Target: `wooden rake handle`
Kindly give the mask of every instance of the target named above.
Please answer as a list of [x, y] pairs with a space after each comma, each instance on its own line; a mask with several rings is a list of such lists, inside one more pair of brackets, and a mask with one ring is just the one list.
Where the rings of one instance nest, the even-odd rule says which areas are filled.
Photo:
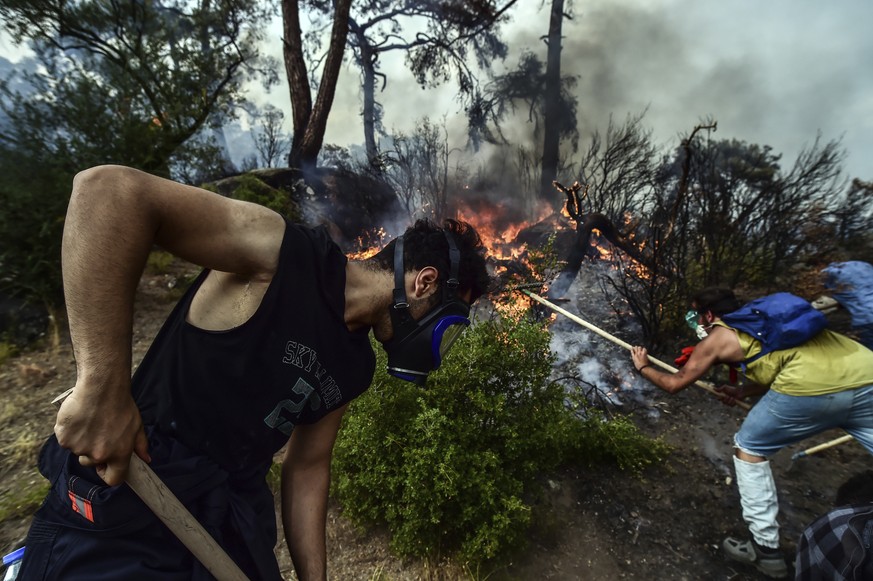
[[[216, 541], [204, 528], [146, 463], [137, 454], [132, 454], [126, 481], [128, 485], [154, 513], [218, 581], [248, 581], [247, 577]], [[71, 388], [54, 399], [52, 403], [58, 405], [72, 392]]]
[[[592, 331], [618, 345], [625, 348], [630, 351], [633, 346], [573, 314], [534, 293], [524, 290], [519, 291], [547, 307], [567, 317], [575, 322]], [[699, 380], [693, 384], [703, 389], [722, 399], [727, 397], [725, 394], [717, 390], [713, 384]], [[650, 361], [654, 364], [673, 373], [677, 373], [678, 369], [649, 355]], [[751, 405], [745, 402], [737, 401], [736, 405], [748, 411], [751, 409]]]

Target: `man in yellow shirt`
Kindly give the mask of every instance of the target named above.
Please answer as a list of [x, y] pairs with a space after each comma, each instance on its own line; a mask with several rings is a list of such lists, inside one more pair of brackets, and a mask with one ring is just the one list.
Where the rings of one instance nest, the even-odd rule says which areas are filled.
[[[743, 373], [752, 382], [741, 387], [723, 386], [727, 404], [749, 396], [764, 395], [747, 416], [734, 438], [736, 476], [744, 517], [752, 535], [751, 542], [728, 537], [722, 545], [729, 558], [750, 564], [769, 577], [782, 578], [787, 577], [787, 567], [779, 546], [778, 504], [775, 483], [767, 458], [784, 447], [829, 429], [841, 428], [853, 436], [873, 455], [873, 351], [840, 334], [825, 330], [795, 348], [772, 352], [748, 364]], [[675, 374], [658, 371], [652, 366], [645, 347], [632, 348], [633, 365], [643, 377], [668, 393], [674, 394], [686, 388], [709, 371], [715, 364], [738, 364], [761, 352], [761, 344], [751, 336], [728, 326], [720, 320], [722, 316], [739, 308], [740, 304], [730, 289], [710, 286], [693, 296], [692, 305], [708, 335], [696, 346], [686, 365]]]

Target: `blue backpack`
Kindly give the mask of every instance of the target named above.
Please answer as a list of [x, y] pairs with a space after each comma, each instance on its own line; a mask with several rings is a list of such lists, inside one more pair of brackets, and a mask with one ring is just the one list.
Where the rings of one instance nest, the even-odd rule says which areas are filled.
[[749, 334], [763, 345], [761, 352], [741, 362], [741, 367], [744, 372], [747, 365], [772, 352], [795, 347], [806, 342], [827, 327], [827, 318], [807, 301], [792, 294], [783, 292], [765, 296], [748, 303], [737, 310], [721, 317], [722, 321], [731, 327]]

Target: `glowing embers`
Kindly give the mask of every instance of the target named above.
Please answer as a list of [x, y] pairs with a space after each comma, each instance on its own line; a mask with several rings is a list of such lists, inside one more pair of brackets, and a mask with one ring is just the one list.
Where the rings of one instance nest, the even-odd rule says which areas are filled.
[[377, 227], [364, 233], [356, 239], [354, 246], [357, 250], [347, 253], [349, 260], [366, 260], [380, 251], [388, 241], [386, 240], [387, 234], [386, 230], [382, 227]]

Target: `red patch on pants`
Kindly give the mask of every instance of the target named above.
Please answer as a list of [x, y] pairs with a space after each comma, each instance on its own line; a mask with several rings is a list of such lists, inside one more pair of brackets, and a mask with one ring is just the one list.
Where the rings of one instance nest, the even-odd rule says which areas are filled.
[[68, 492], [73, 511], [78, 513], [89, 521], [93, 523], [94, 521], [92, 509], [92, 505], [90, 501], [77, 495], [71, 491]]

